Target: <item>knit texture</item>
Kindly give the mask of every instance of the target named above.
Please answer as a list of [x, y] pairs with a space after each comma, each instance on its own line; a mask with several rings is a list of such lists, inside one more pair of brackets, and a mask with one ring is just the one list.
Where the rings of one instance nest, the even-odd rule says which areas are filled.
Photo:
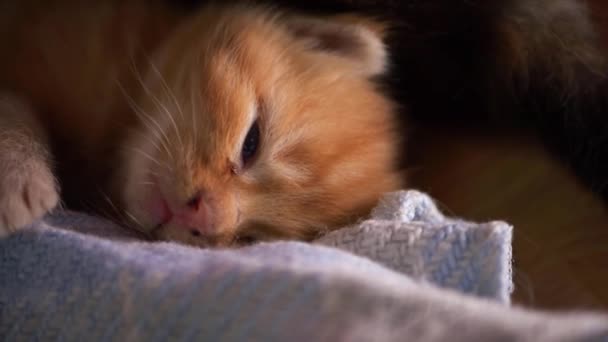
[[402, 191], [386, 195], [372, 213], [371, 218], [354, 226], [338, 230], [323, 237], [317, 242], [336, 247], [370, 259], [415, 279], [427, 281], [441, 287], [450, 288], [464, 293], [498, 300], [508, 304], [513, 288], [511, 269], [511, 252], [512, 226], [500, 221], [478, 224], [446, 217], [437, 209], [432, 199], [425, 194], [415, 191]]
[[[388, 341], [407, 340], [409, 336], [421, 341], [507, 340], [512, 341], [600, 341], [608, 339], [608, 320], [605, 316], [590, 314], [546, 314], [508, 307], [498, 302], [460, 294], [461, 282], [447, 281], [455, 271], [441, 271], [443, 262], [456, 271], [462, 253], [443, 252], [455, 244], [446, 236], [476, 229], [486, 231], [482, 226], [443, 218], [426, 195], [410, 192], [389, 195], [375, 212], [372, 219], [339, 232], [328, 235], [315, 244], [292, 242], [264, 243], [245, 248], [229, 250], [203, 250], [171, 243], [144, 242], [103, 220], [67, 212], [57, 213], [19, 233], [0, 240], [0, 341], [54, 340], [81, 341], [107, 340], [152, 341], [178, 340], [325, 341]], [[492, 237], [510, 237], [510, 227], [498, 223], [487, 227], [504, 227], [509, 234], [480, 234], [485, 244]], [[402, 240], [403, 250], [393, 256], [381, 254], [383, 247], [397, 245]], [[372, 257], [389, 267], [360, 256], [321, 244], [337, 245]], [[424, 255], [426, 240], [437, 245], [429, 250], [442, 250], [427, 257], [416, 256], [418, 250]], [[425, 238], [424, 226], [431, 230], [444, 232], [445, 237]], [[508, 275], [508, 262], [494, 272]], [[403, 275], [409, 269], [421, 282]], [[442, 286], [452, 286], [453, 290], [440, 289], [429, 282]], [[483, 251], [477, 243], [463, 243]], [[385, 227], [395, 233], [380, 234]], [[487, 253], [469, 252], [485, 258]], [[360, 234], [373, 237], [356, 240]], [[441, 261], [448, 255], [454, 262]], [[468, 291], [484, 296], [485, 291]], [[505, 260], [510, 261], [507, 247]], [[399, 234], [409, 236], [404, 241]]]

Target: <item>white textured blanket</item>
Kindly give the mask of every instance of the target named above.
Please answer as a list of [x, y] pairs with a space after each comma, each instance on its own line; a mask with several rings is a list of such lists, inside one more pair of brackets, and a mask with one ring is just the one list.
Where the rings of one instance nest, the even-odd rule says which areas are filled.
[[[414, 340], [429, 341], [511, 340], [516, 341], [608, 341], [608, 317], [592, 314], [546, 314], [511, 308], [495, 301], [465, 296], [455, 291], [506, 301], [510, 290], [510, 226], [500, 223], [481, 225], [443, 218], [427, 196], [414, 192], [390, 194], [374, 213], [373, 219], [326, 236], [315, 245], [290, 242], [267, 243], [237, 250], [201, 250], [170, 243], [152, 243], [139, 241], [105, 221], [73, 213], [57, 213], [32, 227], [0, 241], [0, 340], [137, 340], [148, 341], [183, 340], [261, 340], [339, 341], [343, 340], [380, 341]], [[319, 244], [336, 246], [370, 257], [365, 258]], [[441, 290], [428, 282], [454, 290]], [[424, 282], [415, 282], [405, 273]]]
[[504, 222], [494, 222], [479, 224], [448, 218], [441, 214], [430, 197], [417, 191], [402, 191], [386, 195], [372, 213], [371, 218], [356, 225], [330, 233], [316, 242], [340, 248], [375, 261], [392, 269], [418, 280], [424, 280], [439, 286], [454, 289], [467, 294], [496, 299], [504, 303], [508, 303], [513, 289], [511, 269], [511, 253], [512, 227]]

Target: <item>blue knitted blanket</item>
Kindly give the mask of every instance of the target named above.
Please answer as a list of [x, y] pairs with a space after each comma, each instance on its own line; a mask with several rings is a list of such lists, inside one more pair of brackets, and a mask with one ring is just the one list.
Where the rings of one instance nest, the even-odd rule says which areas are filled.
[[552, 314], [528, 311], [506, 305], [512, 288], [510, 276], [510, 251], [511, 227], [501, 222], [477, 224], [443, 217], [426, 195], [416, 192], [401, 192], [387, 195], [370, 219], [327, 235], [313, 244], [290, 242], [265, 243], [235, 250], [202, 250], [170, 243], [145, 242], [106, 221], [76, 213], [58, 212], [22, 231], [0, 241], [0, 341], [61, 340], [78, 341], [107, 340], [152, 341], [179, 340], [340, 341], [344, 340], [379, 341], [411, 340], [430, 341], [510, 340], [533, 341], [565, 340], [598, 341], [608, 340], [608, 319], [603, 315], [578, 313]]

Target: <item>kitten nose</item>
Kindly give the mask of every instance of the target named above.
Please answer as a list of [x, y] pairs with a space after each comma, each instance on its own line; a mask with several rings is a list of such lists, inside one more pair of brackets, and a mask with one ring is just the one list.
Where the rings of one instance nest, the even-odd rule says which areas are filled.
[[175, 214], [175, 218], [182, 227], [189, 230], [193, 236], [207, 235], [212, 234], [210, 222], [210, 208], [208, 202], [201, 193], [197, 193], [185, 203], [185, 206]]

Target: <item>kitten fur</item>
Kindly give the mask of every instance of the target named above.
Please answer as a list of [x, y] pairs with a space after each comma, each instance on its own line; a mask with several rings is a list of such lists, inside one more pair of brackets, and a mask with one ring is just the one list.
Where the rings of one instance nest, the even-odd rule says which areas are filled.
[[[97, 211], [118, 219], [149, 236], [203, 246], [222, 246], [255, 240], [284, 239], [310, 239], [327, 230], [352, 222], [368, 213], [382, 193], [402, 187], [403, 177], [396, 167], [398, 147], [393, 105], [374, 80], [386, 71], [387, 55], [382, 39], [380, 26], [369, 21], [340, 18], [317, 19], [251, 5], [206, 5], [190, 16], [157, 2], [127, 1], [25, 1], [4, 1], [0, 5], [0, 104], [0, 234], [10, 233], [35, 220], [59, 204], [59, 191], [69, 207]], [[257, 121], [261, 141], [252, 162], [244, 163], [240, 156], [246, 134]]]

